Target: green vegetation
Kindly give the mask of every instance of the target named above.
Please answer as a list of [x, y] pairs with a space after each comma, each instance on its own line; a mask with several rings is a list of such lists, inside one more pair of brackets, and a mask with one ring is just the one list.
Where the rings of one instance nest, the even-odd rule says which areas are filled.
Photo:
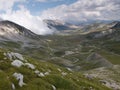
[[[4, 47], [6, 47], [10, 49], [13, 48], [21, 48], [21, 44], [23, 44], [21, 42], [17, 42], [9, 41], [3, 41], [5, 42], [0, 42], [0, 45]], [[10, 47], [8, 47], [8, 46], [9, 46]]]
[[113, 64], [117, 64], [120, 65], [120, 55], [119, 55], [109, 52], [103, 50], [99, 52], [102, 56], [103, 56]]
[[[108, 82], [110, 87], [114, 89], [117, 87], [117, 89], [120, 89], [120, 87], [119, 87], [115, 85], [120, 85], [119, 75], [120, 75], [119, 69], [120, 67], [120, 44], [119, 29], [113, 29], [112, 32], [110, 28], [109, 28], [111, 24], [107, 24], [97, 23], [89, 25], [88, 25], [84, 27], [79, 30], [69, 31], [60, 33], [60, 35], [56, 34], [52, 35], [40, 36], [35, 35], [35, 36], [31, 35], [30, 33], [23, 35], [23, 30], [22, 32], [20, 28], [18, 28], [25, 40], [24, 41], [20, 38], [18, 38], [18, 41], [10, 40], [8, 37], [0, 36], [1, 40], [0, 41], [0, 47], [3, 49], [0, 49], [0, 79], [1, 77], [0, 84], [0, 90], [12, 90], [12, 88], [16, 88], [16, 90], [111, 90], [100, 83], [100, 79]], [[20, 88], [19, 82], [14, 75], [16, 73], [24, 76], [23, 81], [26, 84], [21, 87]], [[17, 54], [20, 58], [19, 53], [24, 54], [24, 58], [23, 62], [21, 59], [15, 57], [11, 59], [10, 60], [11, 54], [10, 52], [17, 52]], [[89, 70], [94, 76], [96, 76], [91, 79], [82, 74], [82, 73], [89, 74]], [[22, 64], [19, 68], [11, 63], [17, 60], [18, 65], [19, 64], [23, 63]], [[34, 68], [36, 69], [32, 69], [25, 64], [27, 63], [31, 64], [36, 67]], [[16, 53], [12, 53], [13, 55]], [[105, 81], [104, 84], [106, 84]]]
[[120, 41], [107, 41], [103, 44], [104, 46], [104, 48], [110, 52], [113, 52], [117, 54], [120, 54]]
[[[36, 71], [31, 69], [26, 67], [27, 66], [22, 66], [18, 68], [11, 65], [11, 60], [8, 60], [10, 59], [3, 54], [7, 51], [0, 49], [0, 76], [1, 80], [0, 81], [0, 90], [12, 90], [12, 84], [14, 84], [16, 89], [17, 90], [53, 90], [53, 86], [58, 90], [90, 90], [88, 89], [92, 88], [96, 90], [110, 90], [110, 89], [104, 86], [99, 82], [95, 79], [90, 80], [80, 73], [78, 72], [70, 71], [66, 69], [56, 65], [50, 63], [37, 60], [36, 60], [26, 57], [27, 62], [31, 63], [32, 64], [36, 67], [36, 70], [38, 70], [43, 73], [49, 72], [49, 74], [42, 77], [37, 76], [34, 71]], [[20, 73], [24, 76], [24, 78], [23, 80], [26, 85], [25, 85], [22, 87], [21, 88], [18, 84], [18, 81], [13, 75], [15, 72]]]

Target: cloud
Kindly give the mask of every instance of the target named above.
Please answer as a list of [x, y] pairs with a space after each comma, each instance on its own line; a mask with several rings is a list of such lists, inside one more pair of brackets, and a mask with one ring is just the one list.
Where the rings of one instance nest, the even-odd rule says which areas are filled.
[[49, 9], [48, 9], [44, 11], [43, 12], [41, 16], [44, 18], [55, 19], [61, 19], [66, 21], [77, 22], [81, 21], [94, 20], [120, 20], [120, 0], [80, 0], [76, 1], [76, 2], [69, 5], [62, 5]]
[[35, 16], [31, 15], [30, 11], [25, 8], [24, 6], [20, 5], [19, 8], [21, 9], [14, 11], [1, 14], [1, 17], [5, 20], [9, 20], [14, 22], [27, 28], [34, 32], [34, 33], [42, 35], [46, 34], [50, 34], [54, 32], [53, 30], [48, 29], [46, 25], [42, 22], [42, 18], [38, 17], [40, 16]]
[[[41, 17], [39, 16], [33, 16], [30, 12], [30, 10], [29, 10], [22, 5], [22, 4], [27, 2], [29, 0], [0, 0], [0, 20], [9, 20], [14, 22], [27, 28], [34, 32], [34, 33], [42, 35], [48, 34], [52, 34], [54, 31], [55, 30], [50, 30], [43, 21]], [[20, 9], [16, 10], [13, 10], [13, 5], [14, 7], [15, 3], [19, 3], [18, 6], [19, 4], [18, 8]]]
[[17, 2], [21, 3], [19, 2], [25, 2], [27, 0], [0, 0], [0, 11], [8, 12], [12, 10], [13, 5]]
[[42, 2], [53, 2], [62, 1], [64, 0], [37, 0], [35, 1]]
[[[50, 34], [54, 32], [54, 30], [50, 30], [42, 21], [44, 19], [58, 19], [71, 22], [79, 22], [91, 20], [120, 20], [120, 0], [78, 0], [75, 2], [69, 5], [65, 5], [65, 4], [57, 6], [58, 7], [51, 8], [44, 11], [43, 11], [41, 15], [37, 16], [32, 15], [30, 11], [21, 4], [22, 2], [26, 2], [30, 0], [0, 0], [0, 12], [3, 11], [4, 11], [4, 13], [0, 13], [0, 18], [3, 18], [5, 20], [9, 20], [17, 23], [25, 27], [38, 34]], [[14, 6], [16, 2], [19, 2], [19, 9], [15, 10], [13, 10], [13, 6]], [[60, 1], [62, 0], [36, 0], [40, 2]]]

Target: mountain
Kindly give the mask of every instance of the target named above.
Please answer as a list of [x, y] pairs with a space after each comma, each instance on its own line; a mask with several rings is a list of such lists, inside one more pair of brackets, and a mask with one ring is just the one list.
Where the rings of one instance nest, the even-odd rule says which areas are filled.
[[53, 29], [60, 31], [69, 30], [74, 30], [78, 28], [79, 27], [73, 24], [67, 23], [63, 21], [57, 20], [52, 20], [46, 19], [42, 21], [45, 22], [47, 24], [48, 28]]
[[26, 58], [22, 55], [18, 53], [4, 50], [5, 49], [0, 49], [0, 79], [1, 77], [0, 84], [0, 89], [3, 90], [42, 90], [61, 90], [59, 89], [66, 90], [76, 90], [87, 89], [91, 89], [91, 88], [95, 90], [111, 90], [103, 85], [94, 78], [91, 80], [90, 80], [85, 76], [78, 72], [74, 72], [68, 69], [64, 68], [61, 67], [47, 62], [37, 61], [39, 60], [34, 60], [30, 58]]
[[102, 56], [100, 54], [96, 53], [93, 53], [87, 57], [86, 61], [89, 63], [93, 64], [95, 66], [98, 62], [99, 67], [112, 67], [112, 63], [110, 62]]
[[28, 29], [13, 22], [9, 21], [0, 21], [0, 46], [1, 48], [5, 48], [11, 50], [19, 52], [23, 52], [28, 50], [29, 52], [29, 49], [33, 49], [35, 47], [36, 49], [35, 50], [38, 48], [43, 48], [43, 49], [45, 48], [44, 43], [44, 42], [45, 41], [41, 40], [41, 36], [34, 33]]
[[[120, 35], [119, 37], [120, 31], [120, 23], [116, 21], [117, 22], [113, 22], [111, 23], [105, 24], [102, 26], [101, 24], [97, 25], [97, 27], [93, 29], [89, 28], [88, 30], [90, 30], [86, 33], [90, 33], [87, 35], [91, 35], [88, 37], [95, 38], [100, 38], [113, 39], [117, 41], [119, 41], [120, 39]], [[92, 28], [93, 28], [93, 27], [92, 26]], [[84, 29], [83, 28], [83, 30], [84, 30]]]
[[[75, 30], [65, 30], [65, 32], [60, 33], [56, 33], [52, 35], [39, 36], [33, 33], [29, 30], [19, 25], [9, 21], [2, 21], [0, 25], [0, 35], [0, 77], [3, 78], [4, 83], [2, 87], [0, 87], [3, 90], [5, 84], [8, 86], [6, 90], [13, 88], [20, 90], [32, 89], [32, 90], [41, 88], [44, 90], [48, 89], [53, 90], [60, 89], [65, 90], [69, 89], [70, 90], [83, 90], [83, 88], [89, 90], [93, 89], [96, 90], [113, 90], [120, 89], [120, 79], [119, 75], [120, 59], [120, 35], [119, 22], [99, 23], [92, 23], [88, 25], [85, 25]], [[66, 25], [64, 22], [56, 21], [53, 25]], [[21, 79], [17, 80], [16, 78], [18, 75], [23, 78], [22, 83], [22, 88], [19, 82]], [[7, 34], [1, 34], [6, 32]], [[71, 24], [67, 24], [68, 26]], [[51, 23], [52, 21], [48, 22]], [[97, 75], [100, 74], [100, 76]]]
[[37, 35], [24, 27], [17, 24], [13, 22], [9, 21], [0, 21], [0, 37], [4, 38], [5, 39], [18, 40], [24, 40], [26, 38], [33, 38], [37, 37]]
[[120, 29], [120, 21], [117, 21], [113, 23], [117, 23], [110, 29]]

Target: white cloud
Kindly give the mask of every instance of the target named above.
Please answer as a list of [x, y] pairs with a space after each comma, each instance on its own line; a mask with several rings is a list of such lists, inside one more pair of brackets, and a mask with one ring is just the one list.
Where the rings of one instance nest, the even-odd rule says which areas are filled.
[[[26, 1], [28, 0], [0, 0], [0, 11], [4, 11], [4, 13], [0, 13], [0, 21], [2, 17], [3, 20], [9, 20], [14, 22], [27, 28], [34, 32], [34, 33], [43, 35], [46, 34], [50, 34], [54, 32], [55, 31], [51, 30], [48, 28], [47, 27], [42, 21], [42, 18], [38, 17], [40, 16], [35, 16], [31, 15], [30, 11], [24, 7], [25, 6], [20, 5], [21, 3]], [[14, 5], [15, 5], [16, 2], [19, 2], [19, 7], [18, 5], [19, 9], [20, 10], [12, 10]]]
[[[73, 22], [85, 21], [90, 20], [97, 20], [95, 19], [104, 20], [120, 20], [120, 0], [77, 0], [76, 2], [69, 5], [60, 5], [56, 7], [46, 10], [42, 12], [42, 15], [38, 16], [33, 16], [28, 9], [21, 5], [18, 7], [21, 9], [14, 11], [12, 9], [13, 7], [16, 2], [23, 2], [28, 0], [0, 0], [0, 11], [4, 11], [6, 13], [1, 13], [0, 16], [0, 18], [2, 18], [6, 20], [10, 20], [19, 24], [29, 29], [38, 34], [49, 34], [55, 31], [48, 29], [44, 23], [43, 24], [42, 19], [58, 19]], [[62, 1], [60, 0], [37, 0], [36, 1], [43, 2], [58, 1]]]
[[43, 11], [42, 16], [43, 18], [56, 19], [56, 18], [59, 19], [70, 21], [79, 21], [94, 20], [98, 19], [101, 20], [120, 20], [120, 0], [79, 0], [74, 3], [69, 5], [61, 5], [47, 10]]
[[62, 1], [64, 0], [37, 0], [35, 1], [42, 2], [53, 2]]
[[13, 6], [16, 2], [23, 2], [27, 0], [0, 0], [0, 10], [3, 11], [7, 12], [11, 11], [11, 10]]
[[16, 11], [9, 12], [1, 14], [1, 17], [5, 20], [9, 20], [21, 25], [31, 30], [32, 31], [37, 34], [43, 34], [41, 35], [45, 34], [49, 34], [53, 32], [53, 30], [48, 29], [44, 23], [42, 22], [42, 18], [38, 17], [40, 16], [34, 16], [30, 14], [32, 13], [28, 12], [30, 11], [25, 8], [23, 7], [25, 6], [19, 6], [20, 9]]

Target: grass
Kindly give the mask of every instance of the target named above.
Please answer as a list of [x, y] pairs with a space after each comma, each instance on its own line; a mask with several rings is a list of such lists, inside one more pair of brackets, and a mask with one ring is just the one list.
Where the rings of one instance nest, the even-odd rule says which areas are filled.
[[[17, 42], [9, 41], [3, 41], [5, 42], [1, 42], [0, 45], [4, 47], [4, 46], [9, 46], [10, 49], [11, 48], [20, 48], [21, 46], [21, 42]], [[7, 47], [7, 48], [8, 48], [8, 47]]]
[[0, 89], [3, 90], [9, 90], [11, 87], [10, 83], [11, 83], [8, 78], [5, 77], [7, 77], [6, 73], [5, 73], [1, 71], [0, 72]]
[[[82, 75], [81, 73], [77, 72], [73, 72], [69, 71], [66, 69], [56, 65], [50, 63], [37, 60], [32, 59], [28, 57], [26, 57], [26, 60], [30, 63], [37, 67], [35, 68], [41, 72], [46, 73], [44, 72], [50, 71], [50, 74], [43, 77], [39, 77], [33, 72], [35, 71], [28, 68], [25, 66], [23, 66], [19, 68], [11, 66], [11, 62], [7, 57], [6, 59], [3, 53], [6, 52], [0, 48], [0, 79], [1, 77], [0, 84], [0, 90], [12, 90], [11, 84], [14, 83], [16, 90], [53, 90], [52, 85], [54, 85], [57, 89], [58, 90], [89, 90], [90, 88], [91, 87], [95, 89], [96, 90], [110, 90], [110, 89], [100, 84], [97, 80], [98, 79], [89, 80]], [[26, 84], [25, 86], [21, 87], [19, 87], [18, 82], [13, 76], [13, 75], [15, 72], [20, 73], [24, 75], [24, 81]], [[63, 72], [67, 74], [66, 75], [62, 75]], [[60, 69], [61, 71], [57, 70]]]
[[99, 51], [99, 55], [100, 54], [108, 60], [113, 64], [117, 64], [120, 65], [120, 55], [115, 55], [117, 54], [112, 53], [102, 50], [103, 51]]
[[109, 51], [109, 52], [113, 52], [120, 55], [120, 42], [118, 41], [106, 41], [103, 45], [105, 49]]

